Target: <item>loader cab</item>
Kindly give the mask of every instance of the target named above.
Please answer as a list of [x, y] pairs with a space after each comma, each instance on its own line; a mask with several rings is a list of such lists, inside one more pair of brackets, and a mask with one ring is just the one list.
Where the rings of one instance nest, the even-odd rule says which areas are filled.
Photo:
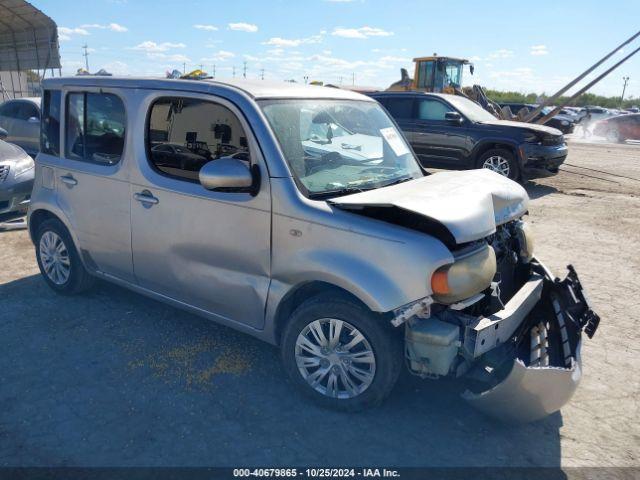
[[436, 55], [427, 57], [414, 58], [415, 68], [414, 76], [416, 89], [422, 91], [440, 93], [454, 93], [455, 89], [461, 89], [464, 65], [469, 65], [471, 74], [473, 74], [473, 65], [467, 60], [448, 57], [440, 57]]

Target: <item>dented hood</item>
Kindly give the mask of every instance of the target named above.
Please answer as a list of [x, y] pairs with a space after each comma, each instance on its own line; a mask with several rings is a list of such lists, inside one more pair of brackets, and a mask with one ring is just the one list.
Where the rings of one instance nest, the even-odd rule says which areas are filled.
[[520, 217], [528, 210], [528, 197], [524, 188], [517, 183], [487, 169], [476, 170], [441, 172], [411, 181], [391, 186], [331, 199], [330, 203], [344, 209], [355, 210], [371, 207], [385, 207], [401, 209], [440, 223], [449, 231], [458, 244], [464, 243], [485, 237], [495, 232], [496, 226]]

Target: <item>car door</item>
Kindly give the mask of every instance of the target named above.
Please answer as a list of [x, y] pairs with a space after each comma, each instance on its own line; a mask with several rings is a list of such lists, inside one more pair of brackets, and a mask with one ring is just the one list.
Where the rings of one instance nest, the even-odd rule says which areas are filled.
[[454, 107], [435, 97], [425, 96], [416, 98], [414, 109], [414, 116], [410, 128], [413, 148], [422, 164], [427, 167], [459, 169], [468, 168], [468, 161], [470, 150], [467, 121], [462, 117], [460, 123], [446, 119], [444, 114], [455, 111]]
[[65, 91], [63, 103], [64, 128], [62, 158], [58, 161], [55, 169], [57, 202], [67, 218], [79, 243], [78, 247], [91, 268], [120, 279], [133, 281], [133, 272], [131, 256], [131, 243], [129, 185], [125, 166], [132, 161], [133, 152], [123, 147], [127, 128], [124, 102], [118, 93], [103, 89], [99, 91]]
[[138, 284], [146, 289], [213, 314], [222, 320], [242, 323], [255, 328], [263, 328], [265, 307], [270, 280], [271, 224], [271, 204], [268, 175], [259, 150], [246, 121], [234, 105], [221, 98], [184, 94], [175, 98], [149, 93], [148, 128], [161, 133], [167, 142], [188, 149], [187, 145], [197, 145], [199, 155], [212, 161], [230, 155], [250, 161], [253, 169], [262, 172], [258, 194], [241, 191], [209, 191], [198, 182], [198, 170], [202, 164], [193, 162], [181, 168], [179, 160], [162, 162], [155, 160], [152, 150], [147, 149], [147, 155], [138, 158], [138, 170], [131, 183], [132, 239], [134, 271]]

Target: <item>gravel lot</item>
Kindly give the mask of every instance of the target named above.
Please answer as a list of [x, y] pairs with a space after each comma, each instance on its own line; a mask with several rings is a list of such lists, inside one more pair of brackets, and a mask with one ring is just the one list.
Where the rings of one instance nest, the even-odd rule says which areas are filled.
[[574, 141], [566, 165], [558, 176], [528, 184], [538, 256], [560, 275], [567, 263], [574, 264], [603, 320], [597, 335], [583, 347], [585, 377], [574, 399], [563, 411], [532, 425], [503, 427], [479, 414], [458, 398], [459, 386], [454, 382], [431, 382], [404, 375], [387, 403], [375, 410], [352, 416], [321, 410], [300, 397], [286, 381], [275, 349], [252, 338], [102, 282], [86, 296], [64, 298], [51, 292], [39, 277], [31, 243], [25, 230], [0, 233], [0, 466], [35, 465], [115, 466], [119, 465], [178, 466], [298, 465], [495, 466], [639, 466], [640, 443], [640, 334], [640, 195], [640, 146], [586, 143]]

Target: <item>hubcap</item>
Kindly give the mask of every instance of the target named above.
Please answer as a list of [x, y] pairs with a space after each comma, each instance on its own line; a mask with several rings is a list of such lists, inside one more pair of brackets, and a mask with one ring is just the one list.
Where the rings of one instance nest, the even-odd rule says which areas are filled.
[[63, 285], [68, 281], [71, 269], [69, 255], [67, 248], [60, 236], [52, 231], [47, 231], [42, 236], [39, 243], [39, 252], [42, 265], [48, 278], [56, 285]]
[[375, 356], [369, 342], [357, 328], [345, 321], [329, 318], [324, 318], [313, 321], [304, 328], [297, 337], [295, 348], [295, 359], [301, 375], [313, 389], [326, 396], [334, 398], [345, 399], [356, 397], [365, 391], [372, 384], [375, 374]]
[[504, 176], [508, 177], [510, 172], [510, 167], [509, 163], [507, 159], [499, 155], [495, 155], [488, 158], [483, 163], [482, 167], [493, 171], [498, 173]]

